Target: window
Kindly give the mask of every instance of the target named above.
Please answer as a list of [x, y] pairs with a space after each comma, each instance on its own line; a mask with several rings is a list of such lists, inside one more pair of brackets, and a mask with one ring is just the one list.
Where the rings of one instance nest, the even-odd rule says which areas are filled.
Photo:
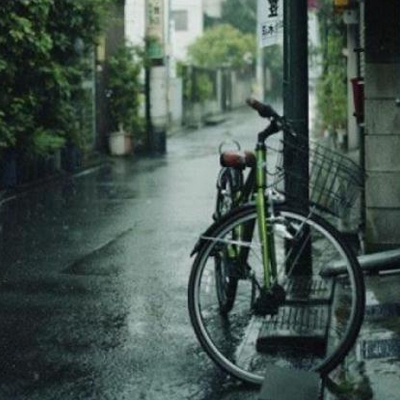
[[186, 10], [175, 10], [177, 11], [172, 11], [171, 16], [175, 24], [175, 30], [178, 31], [187, 31], [188, 29], [188, 11]]

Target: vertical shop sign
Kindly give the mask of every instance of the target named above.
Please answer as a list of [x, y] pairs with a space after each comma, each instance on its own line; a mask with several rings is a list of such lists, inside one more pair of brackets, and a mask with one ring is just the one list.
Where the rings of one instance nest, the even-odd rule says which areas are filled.
[[258, 0], [258, 29], [259, 47], [265, 47], [280, 43], [283, 38], [283, 29], [284, 25], [283, 16], [283, 0]]
[[152, 59], [160, 59], [164, 57], [164, 7], [163, 0], [146, 0], [146, 33], [148, 40], [148, 56]]

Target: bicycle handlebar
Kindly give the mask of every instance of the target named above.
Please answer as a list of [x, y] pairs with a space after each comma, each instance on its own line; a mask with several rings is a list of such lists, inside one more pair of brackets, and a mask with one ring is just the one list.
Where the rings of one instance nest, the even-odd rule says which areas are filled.
[[296, 134], [286, 119], [275, 111], [271, 105], [261, 103], [255, 99], [250, 98], [245, 101], [250, 107], [257, 111], [259, 115], [263, 118], [267, 118], [276, 123], [279, 129], [279, 130], [283, 130], [289, 133], [294, 136], [298, 136]]
[[274, 110], [272, 106], [265, 104], [262, 103], [252, 98], [250, 98], [246, 100], [246, 102], [250, 107], [257, 111], [262, 118], [275, 119], [279, 121], [283, 118]]

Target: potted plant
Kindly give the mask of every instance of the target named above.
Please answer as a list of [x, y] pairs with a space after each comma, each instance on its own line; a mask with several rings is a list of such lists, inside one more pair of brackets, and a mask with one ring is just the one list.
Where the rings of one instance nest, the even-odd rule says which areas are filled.
[[110, 153], [113, 155], [126, 155], [131, 153], [132, 149], [132, 139], [139, 141], [142, 135], [144, 127], [144, 121], [140, 114], [141, 94], [141, 88], [140, 75], [142, 68], [142, 54], [139, 48], [125, 45], [119, 49], [113, 57], [108, 61], [108, 96], [112, 130], [109, 136], [109, 141]]

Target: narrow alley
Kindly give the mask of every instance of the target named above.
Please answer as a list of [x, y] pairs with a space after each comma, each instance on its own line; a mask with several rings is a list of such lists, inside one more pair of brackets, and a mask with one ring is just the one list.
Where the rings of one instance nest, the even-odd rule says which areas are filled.
[[0, 396], [2, 400], [106, 399], [111, 400], [133, 399], [214, 400], [254, 399], [257, 392], [229, 379], [211, 363], [196, 341], [188, 316], [186, 291], [191, 262], [189, 255], [198, 235], [209, 225], [214, 204], [215, 181], [219, 168], [218, 146], [225, 139], [237, 139], [246, 149], [254, 146], [256, 130], [263, 126], [263, 121], [252, 111], [243, 110], [229, 114], [224, 124], [174, 136], [169, 141], [168, 155], [160, 158], [117, 159], [99, 170], [67, 180], [40, 186], [26, 194], [2, 203], [1, 271], [0, 316], [3, 321], [0, 334], [2, 357]]

